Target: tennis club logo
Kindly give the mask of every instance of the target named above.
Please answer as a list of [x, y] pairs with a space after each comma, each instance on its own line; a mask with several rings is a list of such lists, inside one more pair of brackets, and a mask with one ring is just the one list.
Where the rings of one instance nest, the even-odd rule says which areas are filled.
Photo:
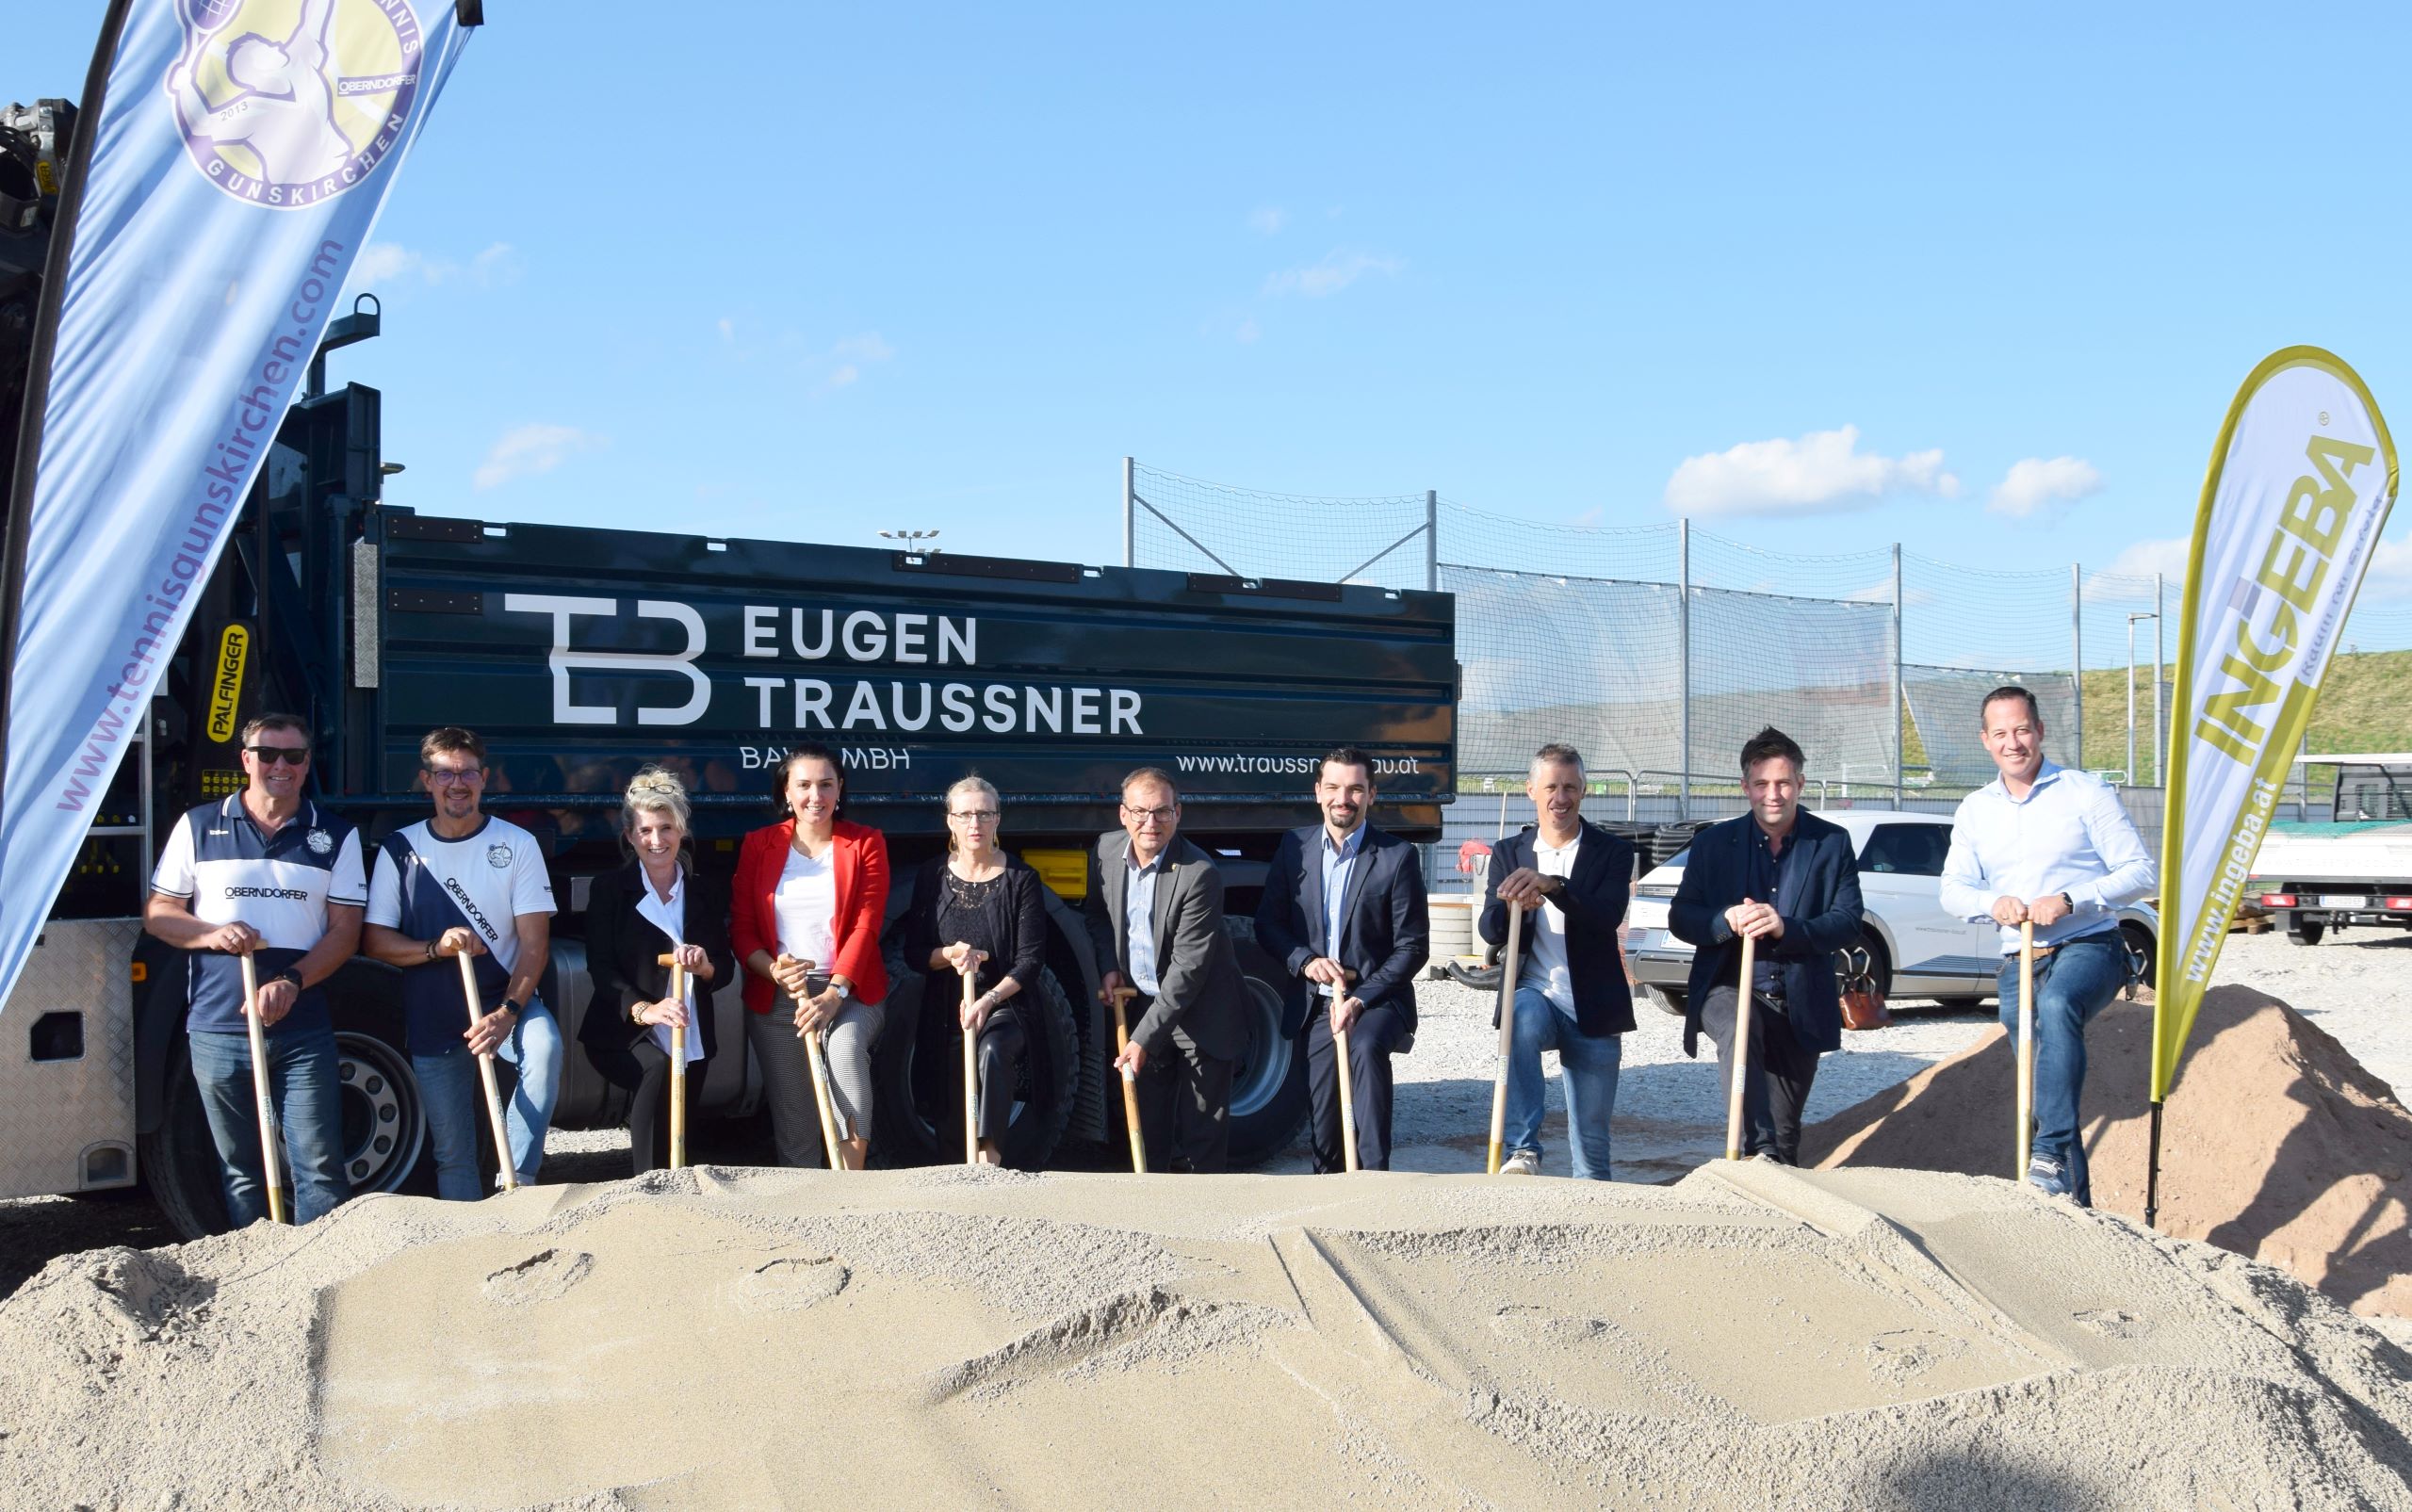
[[192, 162], [220, 190], [248, 203], [273, 208], [306, 208], [334, 198], [365, 180], [401, 141], [417, 89], [425, 40], [409, 0], [177, 0], [186, 41], [163, 86]]
[[489, 866], [497, 870], [507, 870], [513, 865], [513, 854], [511, 848], [506, 844], [497, 843], [488, 846], [485, 854]]
[[322, 855], [330, 854], [334, 848], [333, 837], [323, 828], [312, 828], [307, 832], [306, 842], [310, 850], [316, 854]]

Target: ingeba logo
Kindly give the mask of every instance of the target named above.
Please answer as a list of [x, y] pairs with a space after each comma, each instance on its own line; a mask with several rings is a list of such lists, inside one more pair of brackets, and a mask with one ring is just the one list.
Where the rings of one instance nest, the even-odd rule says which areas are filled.
[[248, 630], [241, 625], [228, 625], [222, 633], [216, 663], [206, 727], [209, 740], [220, 743], [231, 742], [236, 735], [239, 694], [248, 651]]

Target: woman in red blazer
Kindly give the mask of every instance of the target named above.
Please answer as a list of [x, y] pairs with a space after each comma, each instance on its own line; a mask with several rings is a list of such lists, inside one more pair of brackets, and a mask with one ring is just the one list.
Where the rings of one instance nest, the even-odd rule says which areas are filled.
[[778, 1162], [792, 1167], [825, 1162], [804, 1035], [821, 1033], [834, 1092], [841, 1157], [849, 1169], [864, 1168], [872, 1127], [872, 1054], [884, 1021], [888, 982], [878, 946], [890, 885], [887, 847], [878, 830], [837, 819], [843, 785], [839, 758], [827, 747], [807, 743], [791, 748], [778, 771], [773, 790], [790, 817], [746, 836], [733, 883], [731, 941], [743, 968], [749, 1046], [762, 1065]]

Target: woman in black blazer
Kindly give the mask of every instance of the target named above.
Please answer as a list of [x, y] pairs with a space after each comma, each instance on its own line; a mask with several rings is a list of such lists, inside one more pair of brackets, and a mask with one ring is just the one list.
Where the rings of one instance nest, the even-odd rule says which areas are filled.
[[[579, 1034], [596, 1071], [632, 1095], [629, 1115], [633, 1173], [641, 1174], [667, 1163], [671, 1028], [687, 1023], [687, 1094], [690, 1107], [698, 1099], [706, 1063], [717, 1049], [711, 989], [734, 978], [735, 965], [728, 934], [729, 892], [725, 882], [695, 873], [682, 853], [691, 811], [684, 786], [674, 773], [649, 766], [633, 778], [624, 799], [624, 842], [632, 858], [617, 870], [594, 877], [584, 919], [592, 993]], [[690, 983], [685, 1002], [669, 998], [669, 970], [658, 958], [676, 951]]]

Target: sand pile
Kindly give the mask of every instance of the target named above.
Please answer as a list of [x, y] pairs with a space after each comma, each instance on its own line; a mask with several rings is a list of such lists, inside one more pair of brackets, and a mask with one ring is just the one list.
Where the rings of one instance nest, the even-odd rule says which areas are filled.
[[792, 1507], [837, 1505], [1547, 1505], [1867, 1507], [2412, 1507], [2412, 1358], [2276, 1270], [2036, 1198], [2006, 1182], [1893, 1170], [1797, 1173], [1759, 1164], [1703, 1168], [1671, 1189], [1445, 1177], [1148, 1179], [966, 1172], [677, 1172], [601, 1187], [535, 1188], [472, 1207], [372, 1197], [302, 1231], [268, 1228], [155, 1252], [96, 1251], [58, 1260], [0, 1307], [0, 1347], [11, 1377], [0, 1423], [0, 1498], [8, 1507]]
[[[2287, 1269], [2365, 1315], [2412, 1316], [2412, 1113], [2334, 1039], [2273, 997], [2229, 985], [2208, 993], [2164, 1114], [2159, 1223], [2163, 1233], [2202, 1240]], [[2013, 1060], [2007, 1037], [1997, 1029], [1964, 1053], [1803, 1130], [1802, 1162], [1822, 1167], [1871, 1165], [2006, 1176], [2014, 1161]], [[2144, 1198], [2151, 1009], [2120, 1000], [2088, 1029], [2089, 1071], [2081, 1112], [2096, 1206], [2141, 1220]]]

